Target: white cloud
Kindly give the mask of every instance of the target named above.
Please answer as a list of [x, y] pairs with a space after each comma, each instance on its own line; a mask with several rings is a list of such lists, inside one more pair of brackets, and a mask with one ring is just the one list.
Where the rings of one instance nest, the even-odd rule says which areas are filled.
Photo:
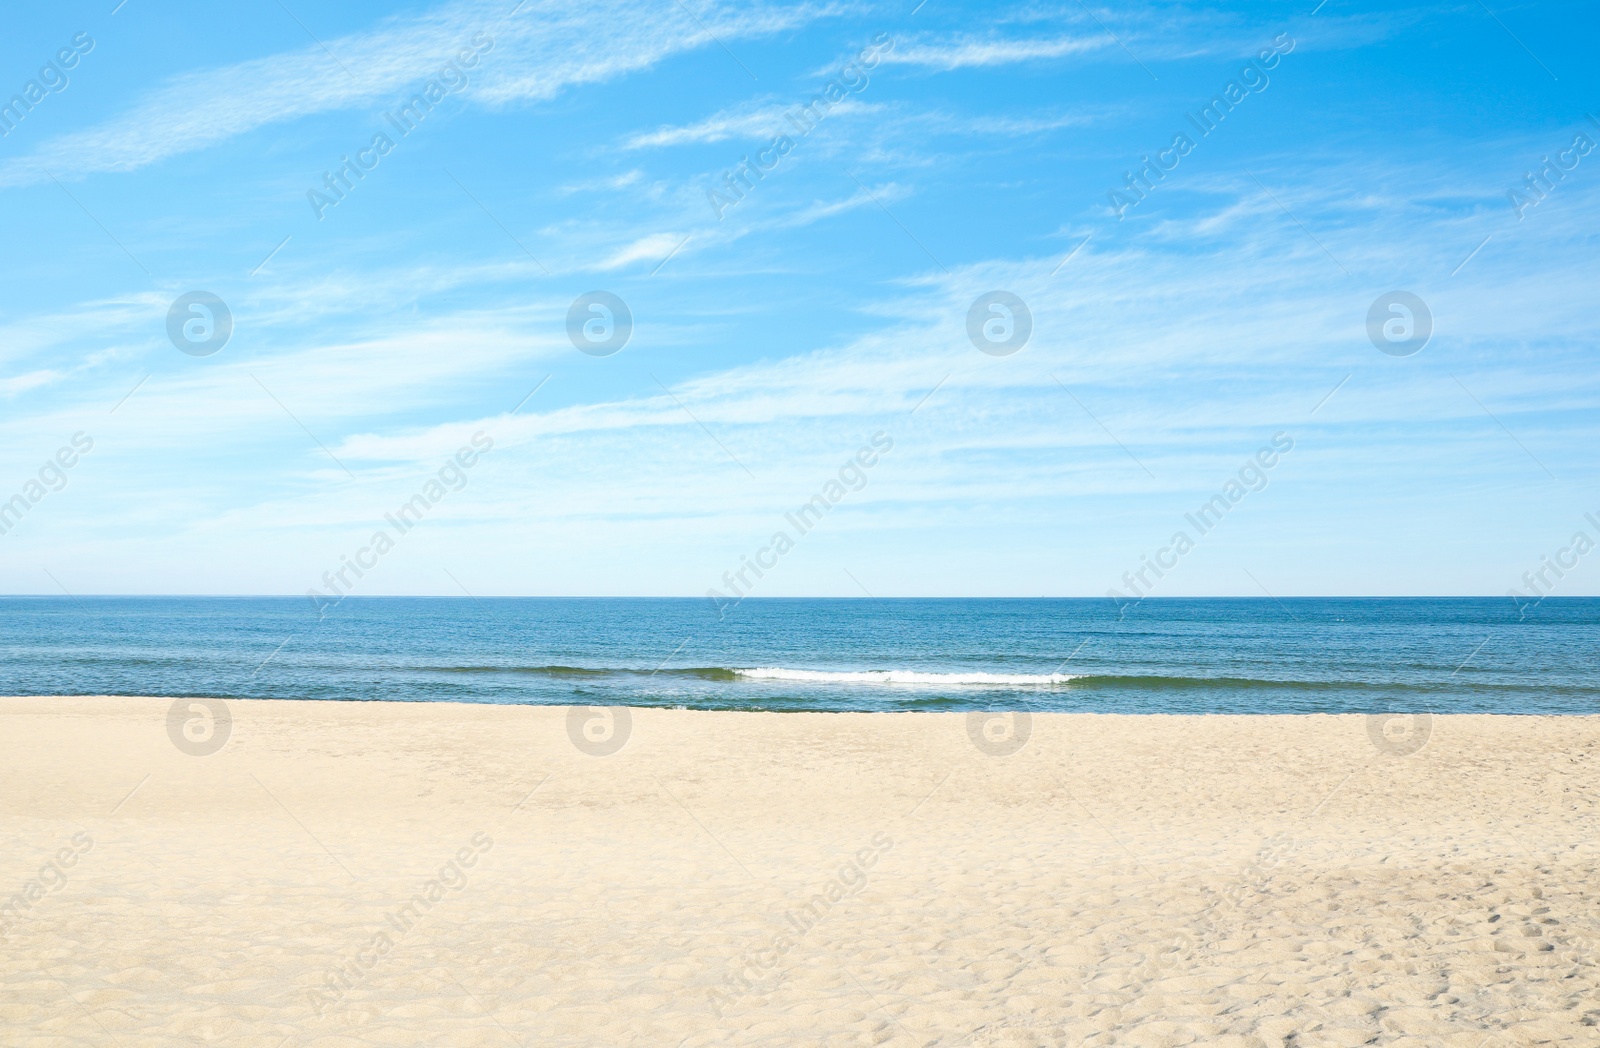
[[1030, 117], [990, 117], [972, 118], [961, 122], [961, 129], [969, 133], [1009, 136], [1021, 136], [1070, 127], [1085, 126], [1096, 122], [1097, 117], [1086, 114], [1062, 114], [1050, 116]]
[[[671, 54], [710, 45], [706, 31], [676, 5], [627, 0], [598, 5], [590, 0], [530, 0], [509, 20], [502, 0], [459, 0], [418, 17], [387, 19], [371, 30], [326, 41], [327, 50], [317, 46], [180, 76], [136, 99], [127, 113], [109, 123], [47, 142], [30, 155], [0, 164], [0, 187], [47, 182], [50, 170], [63, 176], [134, 170], [259, 128], [325, 112], [399, 103], [437, 74], [462, 48], [493, 46], [476, 57], [462, 95], [492, 106], [547, 99], [573, 85], [599, 81], [648, 67]], [[722, 40], [780, 31], [828, 14], [828, 9], [805, 6], [737, 11], [703, 10], [700, 19]]]
[[646, 260], [657, 262], [667, 257], [683, 242], [684, 238], [674, 233], [659, 233], [645, 236], [630, 243], [615, 252], [595, 267], [604, 271], [618, 269], [637, 261]]
[[908, 41], [881, 55], [884, 64], [917, 66], [946, 71], [969, 67], [985, 67], [1056, 58], [1099, 50], [1114, 43], [1109, 37], [1060, 37], [1044, 39], [1010, 39], [964, 36], [939, 39], [923, 38]]
[[694, 124], [679, 126], [664, 126], [653, 132], [636, 134], [625, 141], [624, 147], [634, 149], [687, 144], [713, 143], [736, 137], [759, 138], [771, 135], [782, 119], [784, 112], [791, 107], [781, 104], [748, 104], [725, 110]]
[[893, 203], [910, 195], [910, 188], [894, 183], [889, 183], [875, 188], [869, 193], [866, 189], [861, 189], [842, 200], [831, 202], [817, 201], [791, 214], [771, 221], [765, 227], [782, 229], [801, 228], [859, 208]]
[[[1485, 424], [1469, 441], [1492, 447], [1502, 436], [1454, 384], [1424, 370], [1400, 371], [1365, 340], [1364, 310], [1381, 288], [1348, 282], [1300, 226], [1246, 192], [1193, 225], [1231, 230], [1224, 244], [1154, 235], [1140, 247], [1103, 248], [1091, 242], [1058, 274], [1058, 257], [994, 260], [904, 285], [901, 294], [879, 301], [880, 328], [836, 347], [706, 374], [673, 383], [674, 399], [658, 392], [469, 423], [493, 426], [508, 448], [559, 438], [637, 447], [619, 435], [631, 429], [682, 430], [687, 445], [706, 439], [678, 402], [735, 446], [782, 461], [797, 432], [824, 419], [830, 431], [906, 414], [937, 384], [941, 392], [919, 413], [919, 423], [937, 419], [939, 454], [1000, 452], [1060, 445], [1061, 414], [1081, 414], [1055, 383], [1058, 377], [1091, 404], [1099, 420], [1146, 456], [1165, 484], [1184, 485], [1182, 469], [1163, 472], [1159, 460], [1178, 461], [1256, 430], [1302, 419], [1342, 375], [1354, 371], [1371, 379], [1361, 397], [1328, 409], [1316, 424], [1361, 426], [1380, 419], [1404, 419], [1408, 425]], [[1433, 307], [1438, 327], [1426, 361], [1449, 359], [1462, 380], [1512, 413], [1549, 406], [1549, 376], [1517, 367], [1514, 347], [1528, 337], [1524, 316], [1507, 314], [1499, 303], [1515, 299], [1540, 318], [1540, 335], [1576, 354], [1593, 328], [1572, 260], [1582, 254], [1581, 237], [1507, 244], [1505, 257], [1479, 257], [1472, 269], [1449, 279], [1450, 261], [1418, 289]], [[1330, 250], [1366, 272], [1385, 272], [1414, 261], [1420, 249], [1460, 241], [1463, 255], [1482, 234], [1471, 218], [1403, 217], [1390, 212], [1346, 231], [1321, 234]], [[978, 355], [965, 332], [966, 308], [979, 291], [1008, 287], [1032, 307], [1035, 335], [1022, 355], [996, 360]], [[352, 435], [343, 450], [374, 459], [423, 459], [446, 438], [425, 430]], [[1307, 219], [1346, 203], [1338, 189], [1295, 196]], [[1105, 435], [1086, 419], [1071, 442], [1095, 447]], [[1574, 378], [1567, 392], [1572, 405], [1584, 404], [1595, 382]], [[868, 202], [859, 195], [811, 209], [832, 214]], [[1373, 225], [1387, 235], [1361, 259]], [[1514, 356], [1478, 355], [1482, 346], [1502, 346]], [[1036, 488], [1033, 480], [1017, 475], [1013, 492]], [[885, 199], [900, 190], [890, 185], [873, 191]], [[994, 482], [964, 475], [965, 485]]]
[[615, 191], [637, 185], [645, 179], [644, 172], [638, 169], [632, 169], [614, 176], [589, 179], [560, 186], [559, 192], [569, 194], [582, 192]]
[[38, 370], [8, 378], [0, 378], [0, 396], [11, 397], [47, 385], [64, 377], [63, 373], [52, 369]]
[[[1278, 514], [1302, 528], [1353, 530], [1353, 506], [1380, 503], [1411, 476], [1463, 478], [1506, 501], [1544, 476], [1457, 380], [1565, 480], [1587, 446], [1597, 384], [1582, 355], [1594, 339], [1582, 221], [1417, 208], [1442, 188], [1405, 169], [1378, 175], [1309, 158], [1300, 166], [1257, 168], [1276, 195], [1356, 274], [1399, 274], [1434, 307], [1436, 339], [1418, 358], [1386, 358], [1365, 339], [1364, 311], [1382, 287], [1343, 277], [1302, 228], [1246, 180], [1192, 225], [1229, 234], [1197, 243], [1150, 214], [1156, 235], [1096, 238], [1056, 274], [1060, 255], [995, 259], [889, 285], [862, 307], [875, 315], [824, 349], [668, 380], [673, 394], [627, 379], [628, 354], [604, 363], [619, 385], [573, 389], [557, 379], [513, 417], [510, 407], [571, 349], [560, 335], [564, 297], [444, 316], [416, 330], [401, 317], [365, 338], [302, 334], [291, 352], [256, 362], [220, 358], [154, 378], [111, 420], [78, 490], [92, 493], [94, 512], [60, 516], [85, 539], [60, 541], [61, 561], [99, 565], [106, 543], [140, 564], [170, 556], [175, 580], [198, 543], [206, 560], [251, 565], [275, 557], [260, 579], [230, 586], [300, 590], [477, 428], [493, 433], [497, 448], [404, 556], [433, 569], [482, 554], [481, 578], [520, 592], [703, 589], [696, 557], [714, 562], [711, 578], [876, 429], [892, 432], [897, 448], [852, 513], [834, 518], [862, 559], [960, 546], [950, 529], [1003, 513], [1019, 553], [1003, 587], [1100, 593], [1148, 542], [1163, 540], [1196, 492], [1224, 479], [1265, 436], [1283, 427], [1302, 443], [1259, 507], [1262, 527]], [[1023, 296], [1034, 312], [1034, 339], [1015, 357], [987, 358], [966, 340], [966, 310], [978, 293], [999, 287]], [[37, 456], [41, 439], [79, 426], [35, 415], [4, 427], [20, 476]], [[1258, 554], [1291, 578], [1306, 535], [1264, 532]], [[244, 373], [250, 369], [358, 476], [353, 484]], [[1071, 575], [1037, 568], [1065, 535], [1078, 559]], [[1593, 215], [1600, 193], [1577, 186], [1551, 205]], [[396, 562], [387, 585], [402, 591], [431, 585]], [[459, 396], [464, 379], [504, 386], [505, 397]], [[1491, 230], [1499, 235], [1459, 274], [1455, 265]], [[136, 375], [93, 404], [97, 424]], [[1183, 585], [1217, 588], [1196, 560]], [[862, 193], [816, 209], [873, 206]], [[1314, 418], [1309, 410], [1347, 375], [1353, 376]], [[292, 303], [298, 290], [283, 285], [266, 303]], [[1335, 533], [1330, 560], [1355, 563]], [[595, 575], [552, 583], [574, 563]], [[244, 443], [273, 449], [253, 461], [238, 453]], [[1384, 196], [1387, 183], [1414, 187], [1408, 198]], [[617, 252], [648, 258], [646, 237]], [[40, 528], [29, 555], [57, 540]], [[1101, 425], [1156, 475], [1148, 478]], [[329, 291], [362, 298], [360, 284]]]
[[[641, 133], [630, 137], [624, 144], [626, 148], [635, 149], [690, 144], [713, 143], [735, 138], [766, 139], [782, 133], [794, 134], [796, 129], [785, 121], [785, 115], [810, 100], [798, 98], [789, 104], [749, 104], [728, 108], [694, 124], [662, 127], [653, 132]], [[827, 116], [858, 115], [879, 108], [850, 99], [846, 99], [827, 107]]]

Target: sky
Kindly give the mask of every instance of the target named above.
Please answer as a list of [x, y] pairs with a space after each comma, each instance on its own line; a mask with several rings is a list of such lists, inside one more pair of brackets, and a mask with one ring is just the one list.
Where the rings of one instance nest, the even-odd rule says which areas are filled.
[[1600, 79], [1591, 52], [1600, 15], [1581, 2], [1171, 4], [546, 0], [336, 5], [69, 0], [8, 11], [0, 70], [0, 501], [0, 592], [54, 594], [992, 596], [1427, 594], [1600, 593], [1600, 558], [1574, 535], [1599, 540], [1596, 215], [1600, 215]]

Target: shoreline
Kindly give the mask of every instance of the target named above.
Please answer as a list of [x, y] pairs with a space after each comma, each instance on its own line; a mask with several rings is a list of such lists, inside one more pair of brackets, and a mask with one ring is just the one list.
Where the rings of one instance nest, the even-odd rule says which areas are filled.
[[450, 698], [405, 699], [291, 698], [227, 695], [208, 692], [191, 694], [120, 694], [108, 693], [76, 694], [0, 695], [0, 703], [34, 701], [86, 701], [173, 702], [184, 699], [259, 704], [280, 703], [291, 704], [371, 706], [533, 709], [583, 709], [596, 708], [703, 714], [749, 714], [871, 716], [901, 714], [943, 716], [967, 716], [973, 713], [1025, 713], [1032, 717], [1200, 718], [1210, 720], [1225, 718], [1358, 718], [1400, 716], [1427, 716], [1434, 719], [1487, 718], [1510, 720], [1551, 718], [1561, 720], [1600, 719], [1600, 712], [1515, 712], [1485, 711], [1440, 713], [1425, 709], [1388, 709], [1377, 711], [1142, 712], [1042, 709], [1021, 705], [951, 709], [919, 708], [871, 709], [750, 708], [674, 705], [633, 705], [625, 703], [519, 702], [475, 701]]

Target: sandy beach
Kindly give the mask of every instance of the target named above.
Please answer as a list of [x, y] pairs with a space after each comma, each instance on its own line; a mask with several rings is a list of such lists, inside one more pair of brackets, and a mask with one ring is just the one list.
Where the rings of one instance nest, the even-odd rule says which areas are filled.
[[1596, 889], [1599, 718], [1438, 716], [1398, 744], [1360, 716], [1232, 717], [1034, 715], [1025, 728], [952, 714], [791, 714], [632, 710], [625, 726], [559, 708], [383, 703], [229, 701], [223, 721], [187, 711], [169, 727], [169, 698], [0, 699], [0, 928], [5, 959], [0, 1014], [5, 1045], [473, 1046], [968, 1045], [1310, 1046], [1596, 1044], [1600, 1014]]

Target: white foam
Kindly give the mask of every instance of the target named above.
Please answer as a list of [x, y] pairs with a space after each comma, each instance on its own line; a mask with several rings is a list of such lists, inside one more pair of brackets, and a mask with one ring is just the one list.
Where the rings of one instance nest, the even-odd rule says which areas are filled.
[[947, 673], [936, 673], [905, 670], [863, 671], [815, 671], [769, 667], [734, 670], [738, 676], [753, 679], [827, 683], [896, 684], [950, 686], [1035, 686], [1064, 684], [1078, 676], [1071, 674], [1000, 674], [970, 671]]

